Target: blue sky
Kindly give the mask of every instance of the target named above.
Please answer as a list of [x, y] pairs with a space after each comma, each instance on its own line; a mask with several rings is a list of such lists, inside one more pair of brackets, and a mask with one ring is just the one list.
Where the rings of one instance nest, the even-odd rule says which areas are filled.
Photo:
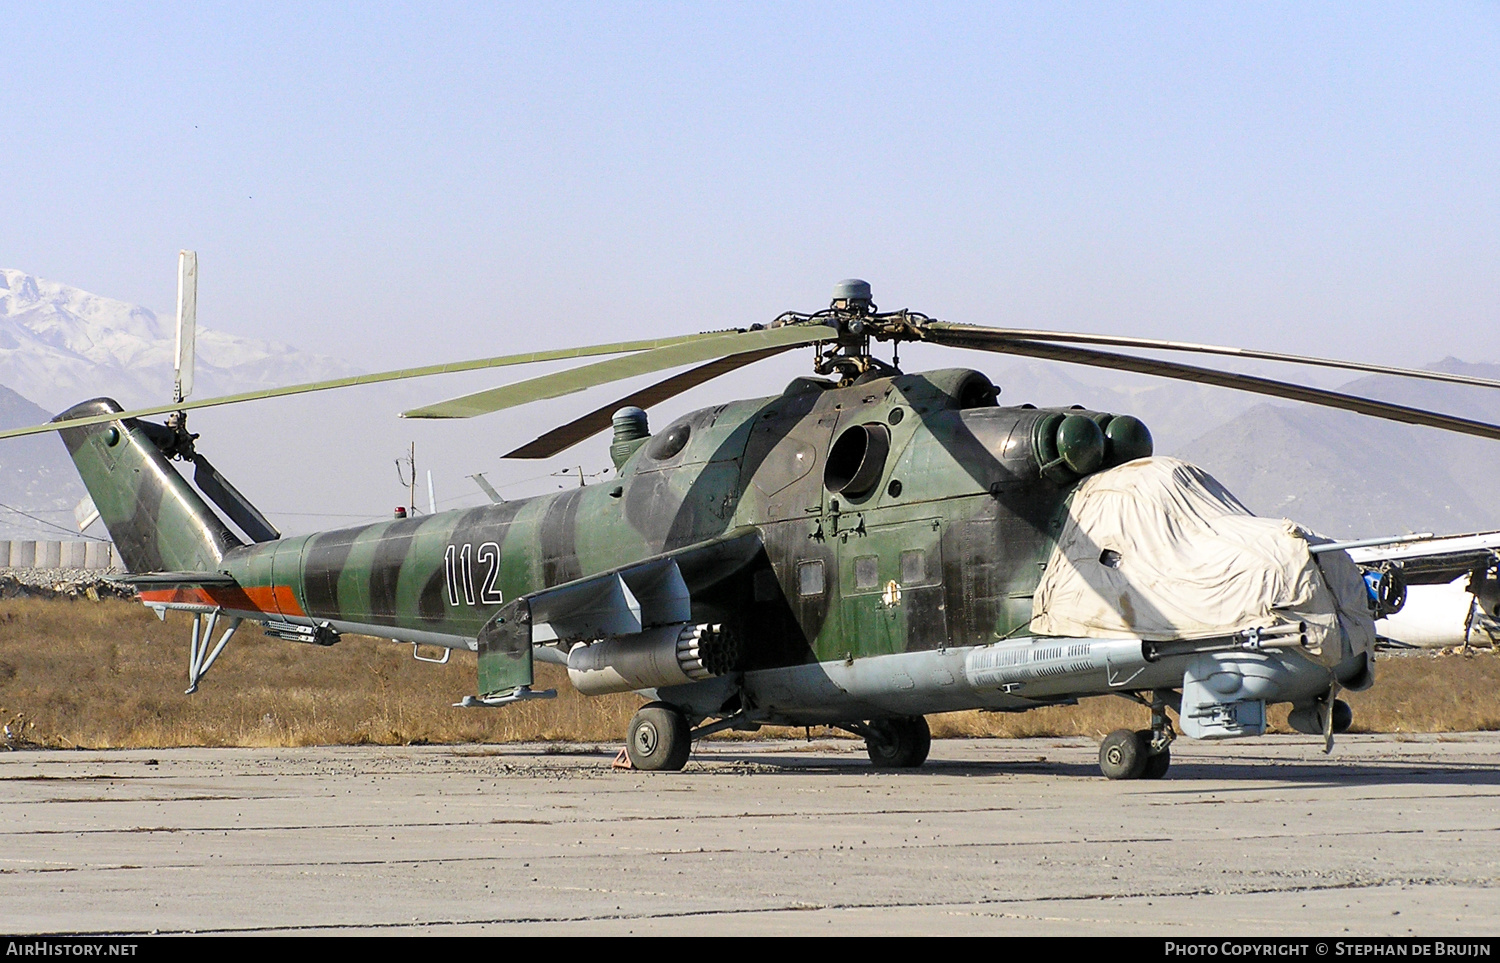
[[739, 325], [824, 304], [835, 279], [868, 277], [883, 308], [908, 306], [952, 320], [1189, 338], [1401, 364], [1455, 356], [1500, 361], [1500, 4], [1086, 4], [8, 4], [6, 56], [0, 60], [0, 264], [170, 313], [178, 247], [199, 250], [201, 323], [344, 357], [370, 369], [496, 353], [502, 350]]

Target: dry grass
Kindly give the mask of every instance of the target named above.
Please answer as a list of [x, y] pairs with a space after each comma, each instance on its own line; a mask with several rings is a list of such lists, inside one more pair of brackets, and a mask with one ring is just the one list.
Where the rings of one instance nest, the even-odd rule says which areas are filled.
[[558, 699], [493, 710], [452, 708], [450, 704], [475, 691], [475, 656], [457, 651], [445, 666], [415, 662], [408, 647], [351, 635], [330, 649], [264, 638], [256, 627], [246, 625], [224, 651], [195, 695], [184, 695], [189, 617], [170, 612], [164, 624], [139, 604], [111, 601], [95, 603], [30, 600], [0, 602], [0, 716], [14, 728], [19, 714], [27, 742], [59, 747], [268, 746], [482, 742], [564, 739], [618, 741], [641, 699], [630, 695], [590, 700], [576, 694], [557, 667], [538, 665], [540, 687], [558, 688]]
[[[617, 744], [641, 699], [629, 694], [587, 700], [575, 692], [557, 667], [538, 664], [538, 688], [557, 688], [559, 698], [493, 710], [451, 708], [450, 704], [474, 692], [474, 656], [456, 652], [446, 667], [414, 662], [407, 647], [353, 636], [328, 649], [263, 638], [255, 628], [245, 628], [226, 649], [197, 695], [184, 695], [188, 617], [170, 613], [164, 625], [140, 605], [110, 600], [97, 603], [19, 599], [0, 602], [0, 718], [22, 742], [52, 747], [283, 746], [322, 744], [391, 744], [565, 740]], [[1418, 656], [1381, 659], [1375, 689], [1348, 695], [1355, 711], [1356, 731], [1427, 732], [1500, 729], [1500, 658], [1485, 653], [1469, 658]], [[936, 737], [1079, 735], [1097, 737], [1115, 728], [1145, 726], [1147, 710], [1118, 698], [1102, 696], [1077, 706], [1042, 709], [1018, 715], [969, 712], [929, 717]], [[802, 736], [799, 730], [763, 730], [759, 735]], [[1286, 732], [1284, 708], [1272, 718]]]

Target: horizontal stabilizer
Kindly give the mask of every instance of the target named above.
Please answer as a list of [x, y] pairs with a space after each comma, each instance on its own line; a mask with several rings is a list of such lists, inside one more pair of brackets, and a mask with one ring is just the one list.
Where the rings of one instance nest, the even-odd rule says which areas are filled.
[[213, 572], [149, 572], [128, 574], [110, 577], [108, 581], [143, 588], [204, 587], [238, 587], [238, 581], [230, 574]]

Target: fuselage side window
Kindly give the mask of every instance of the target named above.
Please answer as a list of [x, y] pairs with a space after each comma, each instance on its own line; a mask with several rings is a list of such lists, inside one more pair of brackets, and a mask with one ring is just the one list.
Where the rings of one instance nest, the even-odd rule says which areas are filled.
[[927, 570], [925, 552], [920, 549], [902, 551], [900, 558], [900, 582], [905, 585], [914, 585], [921, 584], [927, 581]]
[[799, 595], [804, 597], [819, 596], [823, 595], [825, 590], [824, 562], [820, 559], [816, 559], [799, 563], [798, 568], [798, 575]]

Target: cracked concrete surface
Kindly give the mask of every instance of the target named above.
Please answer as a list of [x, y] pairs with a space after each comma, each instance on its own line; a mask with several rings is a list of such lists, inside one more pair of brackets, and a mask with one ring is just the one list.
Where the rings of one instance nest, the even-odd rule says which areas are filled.
[[0, 929], [10, 932], [281, 932], [714, 934], [1471, 935], [1500, 935], [1500, 733], [1433, 737], [1349, 736], [1326, 758], [1316, 738], [1272, 737], [1238, 743], [1175, 743], [1173, 769], [1163, 781], [1109, 782], [1098, 776], [1095, 744], [1079, 739], [940, 740], [920, 771], [875, 772], [852, 741], [707, 743], [682, 774], [611, 771], [614, 746], [351, 747], [261, 750], [21, 751], [0, 754]]

